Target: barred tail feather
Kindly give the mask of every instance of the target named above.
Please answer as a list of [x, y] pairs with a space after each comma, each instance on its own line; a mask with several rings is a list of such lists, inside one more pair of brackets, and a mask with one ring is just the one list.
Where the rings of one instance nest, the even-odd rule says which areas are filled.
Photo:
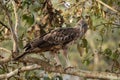
[[24, 48], [26, 52], [28, 50], [32, 48], [31, 47], [30, 43], [27, 43], [24, 47], [23, 50]]
[[28, 52], [25, 52], [21, 54], [12, 60], [14, 60], [14, 61], [18, 60], [26, 55]]

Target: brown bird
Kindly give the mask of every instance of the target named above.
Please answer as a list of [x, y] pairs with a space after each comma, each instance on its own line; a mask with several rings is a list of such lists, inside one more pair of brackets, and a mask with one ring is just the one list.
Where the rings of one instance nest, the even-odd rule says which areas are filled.
[[74, 28], [60, 28], [53, 30], [50, 32], [38, 38], [37, 38], [30, 42], [24, 47], [25, 51], [24, 53], [14, 59], [15, 60], [17, 60], [22, 57], [28, 53], [42, 52], [51, 51], [54, 56], [55, 59], [57, 63], [57, 65], [60, 65], [61, 64], [59, 59], [57, 53], [59, 50], [63, 50], [63, 54], [65, 58], [65, 60], [67, 64], [67, 66], [69, 66], [70, 68], [71, 65], [68, 58], [67, 49], [68, 45], [76, 40], [80, 38], [81, 39], [84, 35], [86, 32], [88, 28], [88, 26], [86, 22], [84, 21], [86, 20], [81, 19], [81, 21], [80, 19]]

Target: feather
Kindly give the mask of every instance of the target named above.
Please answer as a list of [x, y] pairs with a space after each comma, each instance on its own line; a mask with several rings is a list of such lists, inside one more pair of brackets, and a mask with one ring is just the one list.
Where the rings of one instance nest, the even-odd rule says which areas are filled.
[[63, 45], [64, 46], [68, 43], [76, 39], [78, 36], [75, 35], [79, 35], [78, 31], [79, 33], [79, 30], [77, 30], [74, 28], [60, 28], [58, 29], [57, 29], [53, 31], [52, 31], [44, 36], [40, 37], [35, 39], [29, 43], [24, 47], [25, 51], [30, 50], [32, 50], [36, 48], [40, 48], [41, 49], [46, 48], [50, 48], [50, 49], [55, 46], [61, 46], [60, 49]]
[[67, 45], [71, 42], [79, 38], [80, 36], [80, 38], [85, 34], [87, 27], [87, 25], [85, 21], [81, 20], [77, 23], [76, 27], [72, 28], [60, 28], [53, 30], [50, 32], [46, 34], [41, 37], [35, 38], [34, 40], [27, 44], [26, 45], [24, 48], [25, 50], [25, 52], [35, 52], [39, 51], [37, 52], [53, 51], [57, 51], [61, 49]]

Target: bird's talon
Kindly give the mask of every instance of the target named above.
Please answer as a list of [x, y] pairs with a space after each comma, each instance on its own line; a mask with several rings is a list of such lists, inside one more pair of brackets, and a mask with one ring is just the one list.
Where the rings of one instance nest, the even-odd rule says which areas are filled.
[[56, 64], [54, 64], [56, 68], [62, 68], [62, 65], [60, 64], [54, 63]]
[[62, 70], [62, 68], [63, 70], [62, 65], [57, 65], [54, 67], [58, 70]]
[[75, 69], [75, 67], [70, 66], [68, 67], [67, 67], [63, 70], [66, 72], [67, 71], [71, 71]]

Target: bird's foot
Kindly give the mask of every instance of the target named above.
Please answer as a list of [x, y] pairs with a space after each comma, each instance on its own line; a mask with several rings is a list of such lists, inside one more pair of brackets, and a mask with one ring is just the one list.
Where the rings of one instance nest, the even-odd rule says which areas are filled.
[[71, 66], [69, 66], [65, 68], [64, 71], [66, 72], [70, 71], [74, 71], [75, 69], [75, 67]]
[[55, 63], [55, 68], [58, 69], [62, 69], [62, 65], [60, 64]]
[[57, 65], [54, 67], [58, 68], [62, 68], [62, 66], [61, 65]]
[[60, 64], [55, 63], [55, 65], [54, 63], [55, 67], [62, 67], [62, 65]]

